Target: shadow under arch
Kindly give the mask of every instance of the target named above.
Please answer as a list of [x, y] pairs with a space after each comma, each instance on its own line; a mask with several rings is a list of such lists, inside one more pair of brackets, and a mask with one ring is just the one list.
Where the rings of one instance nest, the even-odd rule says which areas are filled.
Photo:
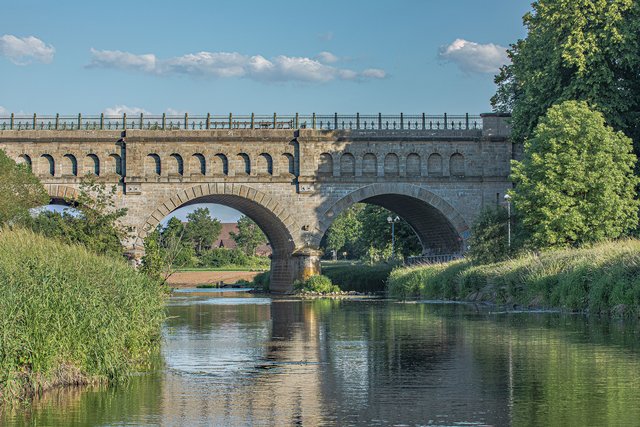
[[459, 212], [443, 199], [427, 189], [415, 185], [403, 183], [378, 183], [362, 187], [343, 197], [322, 214], [320, 224], [321, 228], [320, 239], [324, 235], [337, 216], [350, 207], [357, 203], [365, 203], [377, 205], [396, 213], [409, 223], [416, 233], [423, 247], [423, 253], [430, 254], [460, 253], [466, 249], [465, 243], [469, 236], [469, 226]]
[[80, 192], [76, 189], [72, 187], [61, 185], [57, 185], [54, 184], [50, 185], [45, 185], [46, 190], [50, 198], [51, 204], [57, 204], [73, 206], [75, 205], [79, 197]]
[[295, 230], [298, 225], [296, 220], [280, 203], [264, 193], [246, 185], [218, 183], [220, 184], [206, 184], [195, 186], [180, 192], [163, 203], [149, 216], [139, 233], [135, 243], [138, 248], [143, 249], [144, 238], [170, 213], [181, 207], [199, 203], [212, 203], [224, 205], [236, 209], [256, 222], [265, 234], [272, 248], [271, 273], [271, 280], [270, 289], [274, 292], [289, 292], [296, 277], [297, 267], [293, 257], [297, 248], [303, 248], [304, 244], [296, 239], [290, 230]]

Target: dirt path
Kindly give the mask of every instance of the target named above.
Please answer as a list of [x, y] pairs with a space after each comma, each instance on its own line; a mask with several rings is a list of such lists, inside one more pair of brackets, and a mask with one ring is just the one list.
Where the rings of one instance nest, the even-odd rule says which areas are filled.
[[222, 282], [226, 284], [233, 284], [240, 280], [244, 280], [251, 281], [260, 272], [248, 271], [195, 271], [191, 272], [178, 272], [173, 274], [167, 281], [168, 285], [172, 287], [194, 287], [198, 285]]

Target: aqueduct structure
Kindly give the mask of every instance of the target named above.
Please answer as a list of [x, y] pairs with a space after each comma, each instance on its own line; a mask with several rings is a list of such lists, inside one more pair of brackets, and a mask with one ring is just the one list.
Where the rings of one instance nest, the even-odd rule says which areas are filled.
[[273, 246], [271, 291], [288, 292], [295, 280], [319, 272], [320, 241], [336, 216], [354, 204], [361, 202], [380, 205], [400, 215], [413, 227], [423, 246], [425, 254], [459, 253], [465, 250], [470, 226], [483, 206], [499, 203], [509, 187], [510, 160], [517, 156], [517, 149], [510, 141], [507, 117], [486, 113], [480, 117], [459, 116], [459, 123], [445, 117], [434, 127], [434, 121], [416, 115], [415, 125], [402, 116], [392, 125], [373, 115], [370, 126], [358, 116], [347, 125], [336, 118], [320, 124], [314, 114], [311, 126], [296, 119], [278, 121], [275, 116], [264, 125], [254, 119], [234, 122], [231, 116], [218, 126], [207, 115], [206, 122], [181, 117], [177, 127], [166, 123], [166, 116], [153, 122], [140, 116], [130, 123], [126, 117], [107, 127], [104, 117], [83, 124], [81, 116], [69, 126], [33, 117], [23, 123], [14, 118], [0, 120], [0, 146], [11, 158], [28, 164], [45, 185], [52, 199], [69, 201], [76, 197], [82, 176], [92, 174], [99, 181], [118, 186], [117, 205], [128, 209], [124, 222], [135, 230], [135, 237], [127, 244], [132, 257], [139, 258], [144, 252], [144, 237], [156, 227], [165, 216], [181, 206], [203, 202], [218, 203], [237, 209], [257, 222]]

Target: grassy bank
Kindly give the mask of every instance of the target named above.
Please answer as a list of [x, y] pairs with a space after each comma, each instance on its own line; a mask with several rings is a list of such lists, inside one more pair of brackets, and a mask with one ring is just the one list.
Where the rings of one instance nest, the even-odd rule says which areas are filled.
[[591, 248], [545, 252], [539, 255], [531, 254], [511, 260], [493, 264], [475, 266], [465, 260], [439, 265], [395, 269], [389, 277], [388, 290], [391, 296], [399, 298], [432, 298], [458, 300], [492, 301], [501, 304], [515, 304], [533, 307], [555, 307], [575, 311], [588, 311], [594, 313], [611, 313], [615, 315], [640, 316], [640, 240], [626, 240], [599, 244]]
[[335, 262], [322, 262], [322, 274], [331, 279], [332, 283], [339, 285], [343, 291], [370, 292], [381, 292], [385, 290], [385, 285], [393, 267], [391, 264], [378, 264], [371, 266], [365, 264], [350, 262], [339, 261]]
[[123, 261], [97, 256], [78, 246], [71, 246], [25, 231], [11, 231], [0, 229], [0, 403], [27, 398], [57, 386], [120, 381], [133, 369], [147, 362], [151, 353], [156, 349], [160, 338], [160, 325], [164, 317], [164, 291], [160, 286], [143, 275], [135, 272]]

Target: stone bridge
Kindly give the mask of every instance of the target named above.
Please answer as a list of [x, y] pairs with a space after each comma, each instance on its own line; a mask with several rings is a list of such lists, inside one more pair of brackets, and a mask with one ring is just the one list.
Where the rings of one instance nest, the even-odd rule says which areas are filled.
[[331, 130], [317, 126], [315, 114], [312, 127], [301, 126], [298, 117], [279, 127], [276, 117], [265, 130], [253, 122], [244, 128], [234, 126], [230, 119], [227, 128], [213, 128], [207, 118], [206, 126], [190, 126], [187, 118], [179, 130], [168, 126], [145, 126], [141, 116], [139, 129], [95, 127], [66, 128], [38, 126], [34, 115], [33, 126], [15, 127], [12, 116], [11, 127], [0, 131], [0, 146], [11, 158], [28, 164], [45, 185], [53, 201], [70, 201], [76, 196], [81, 178], [88, 173], [105, 183], [118, 185], [117, 205], [128, 209], [124, 222], [135, 230], [135, 238], [127, 243], [130, 254], [137, 258], [143, 254], [145, 237], [166, 216], [181, 206], [205, 202], [222, 204], [236, 209], [253, 219], [265, 232], [273, 249], [271, 290], [277, 292], [291, 291], [293, 280], [319, 272], [320, 241], [336, 217], [355, 203], [370, 203], [384, 207], [398, 214], [413, 227], [423, 246], [424, 253], [430, 255], [458, 253], [465, 251], [470, 226], [483, 206], [499, 204], [509, 187], [510, 161], [517, 151], [508, 138], [510, 130], [505, 117], [485, 113], [477, 126], [462, 125], [437, 127], [421, 125], [385, 128], [381, 121], [367, 130], [358, 120], [358, 127], [339, 128], [337, 115]]

